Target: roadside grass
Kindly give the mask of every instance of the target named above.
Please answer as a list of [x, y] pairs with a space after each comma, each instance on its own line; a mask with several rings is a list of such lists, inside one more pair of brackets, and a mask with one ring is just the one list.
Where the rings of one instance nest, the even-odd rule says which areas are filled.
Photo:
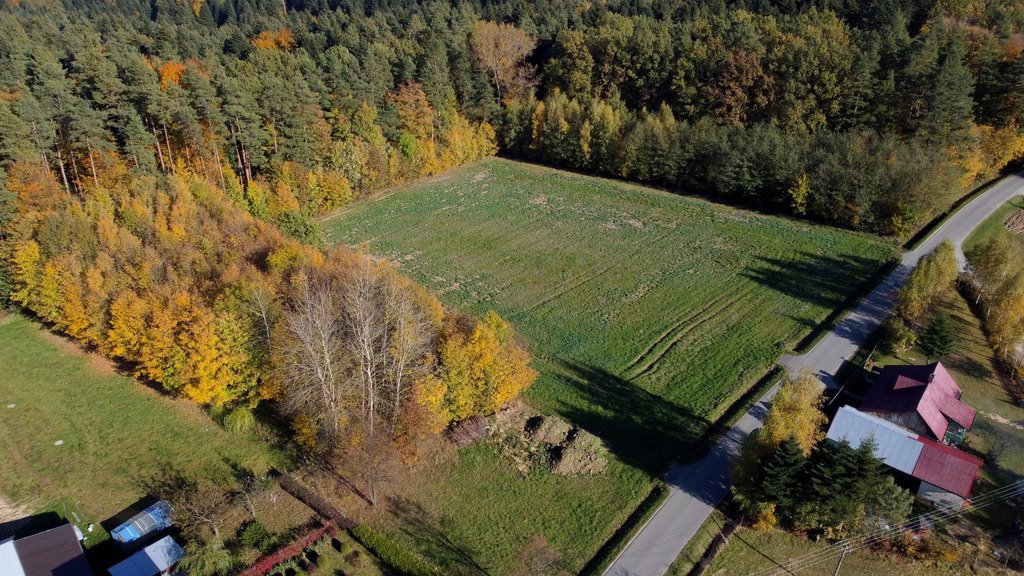
[[[509, 573], [513, 555], [533, 536], [540, 533], [560, 551], [566, 566], [578, 571], [629, 516], [670, 461], [682, 457], [719, 417], [772, 367], [775, 361], [839, 306], [894, 253], [894, 247], [867, 236], [728, 207], [628, 184], [493, 158], [353, 207], [323, 224], [332, 242], [357, 246], [397, 263], [401, 270], [436, 291], [448, 306], [477, 314], [492, 308], [511, 320], [528, 343], [542, 376], [525, 397], [536, 410], [560, 415], [603, 438], [614, 458], [606, 473], [592, 478], [563, 478], [541, 471], [523, 479], [487, 445], [464, 449], [457, 459], [439, 463], [403, 493], [426, 519], [435, 542], [417, 535], [396, 535], [434, 560], [494, 574]], [[393, 521], [393, 533], [412, 523]]]
[[22, 503], [37, 513], [54, 512], [73, 521], [77, 515], [81, 527], [94, 522], [97, 532], [90, 534], [86, 544], [92, 546], [107, 538], [99, 523], [145, 496], [144, 479], [163, 468], [172, 467], [193, 478], [231, 482], [230, 461], [258, 472], [287, 464], [285, 457], [251, 435], [234, 435], [222, 429], [194, 404], [167, 397], [98, 364], [91, 356], [46, 331], [43, 327], [21, 314], [0, 312], [0, 473], [0, 493], [9, 500]]
[[[969, 237], [964, 241], [963, 247], [964, 253], [969, 253], [972, 248], [982, 245], [986, 242], [1000, 229], [1005, 229], [1004, 224], [1009, 216], [1013, 213], [1020, 210], [1024, 210], [1024, 197], [1019, 196], [1012, 199], [997, 210], [975, 229]], [[1011, 238], [1015, 238], [1021, 245], [1024, 245], [1024, 234], [1011, 234]]]
[[[768, 573], [778, 575], [797, 574], [801, 575], [832, 574], [836, 567], [839, 559], [838, 549], [832, 554], [821, 553], [831, 545], [823, 541], [816, 543], [804, 537], [779, 530], [758, 532], [746, 527], [740, 527], [712, 563], [704, 576], [738, 576]], [[930, 576], [972, 574], [969, 568], [940, 561], [916, 561], [863, 549], [850, 552], [843, 560], [841, 573], [845, 576], [874, 576], [884, 574], [898, 574], [902, 576]], [[789, 560], [803, 557], [806, 563], [803, 568], [794, 568], [790, 571], [784, 568]], [[820, 561], [812, 565], [806, 559], [806, 555], [820, 553]]]
[[687, 576], [693, 572], [711, 546], [715, 538], [725, 526], [727, 519], [726, 515], [716, 507], [683, 549], [680, 554], [670, 567], [665, 576]]

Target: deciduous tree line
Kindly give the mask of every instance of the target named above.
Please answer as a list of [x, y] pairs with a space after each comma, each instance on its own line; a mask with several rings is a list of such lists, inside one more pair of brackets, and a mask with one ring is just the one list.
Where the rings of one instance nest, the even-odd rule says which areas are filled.
[[119, 360], [137, 377], [211, 408], [232, 429], [252, 422], [251, 410], [267, 399], [291, 421], [298, 441], [319, 452], [344, 454], [365, 476], [373, 500], [386, 468], [400, 455], [413, 454], [421, 436], [468, 417], [496, 411], [534, 381], [536, 374], [510, 326], [493, 312], [479, 319], [446, 312], [434, 296], [381, 261], [342, 247], [324, 251], [281, 234], [274, 225], [243, 210], [215, 183], [181, 165], [173, 174], [146, 177], [135, 172], [115, 155], [97, 166], [96, 182], [71, 194], [43, 170], [30, 171], [31, 178], [9, 187], [3, 237], [9, 273], [5, 297], [88, 347]]
[[1024, 88], [1024, 58], [1018, 38], [962, 18], [953, 18], [936, 5], [921, 26], [906, 22], [910, 9], [891, 5], [869, 23], [844, 16], [844, 12], [814, 9], [757, 14], [740, 10], [702, 11], [682, 21], [604, 13], [577, 27], [558, 31], [543, 66], [542, 99], [510, 102], [499, 131], [505, 151], [554, 164], [662, 185], [673, 189], [766, 208], [878, 234], [905, 237], [947, 207], [973, 183], [1020, 157], [1024, 149], [1020, 126]]
[[974, 292], [975, 302], [983, 309], [986, 332], [1000, 361], [1019, 386], [1024, 382], [1024, 271], [1021, 264], [1024, 260], [1024, 248], [1019, 240], [1010, 236], [1010, 232], [1001, 229], [987, 242], [977, 247], [968, 254], [970, 280], [969, 289]]
[[[936, 316], [935, 312], [943, 299], [953, 293], [960, 272], [955, 249], [951, 242], [947, 240], [922, 257], [910, 273], [906, 282], [897, 293], [895, 306], [892, 314], [883, 327], [883, 344], [892, 352], [903, 352], [919, 342], [919, 332], [923, 336], [928, 326], [933, 324], [932, 320], [948, 322], [941, 314]], [[929, 359], [937, 360], [937, 356]]]

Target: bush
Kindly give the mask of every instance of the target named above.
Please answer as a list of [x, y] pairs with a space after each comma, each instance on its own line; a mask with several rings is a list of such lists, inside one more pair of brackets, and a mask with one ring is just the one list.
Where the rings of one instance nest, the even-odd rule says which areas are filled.
[[759, 532], [765, 532], [775, 527], [778, 523], [778, 519], [775, 513], [777, 506], [773, 503], [758, 503], [756, 506], [756, 516], [752, 525], [753, 529]]
[[244, 526], [241, 532], [240, 539], [243, 545], [258, 550], [262, 553], [266, 554], [274, 550], [277, 544], [277, 538], [273, 535], [269, 533], [263, 525], [257, 522], [253, 522]]
[[364, 525], [360, 525], [350, 531], [352, 536], [397, 573], [403, 576], [439, 576], [442, 572], [416, 553], [402, 547], [391, 538]]
[[886, 352], [891, 353], [899, 353], [907, 351], [917, 343], [917, 336], [915, 332], [907, 326], [902, 319], [892, 316], [883, 326], [884, 335], [883, 340], [883, 347]]
[[239, 407], [230, 412], [224, 420], [224, 425], [226, 429], [234, 433], [242, 433], [250, 431], [255, 424], [255, 418], [251, 410], [243, 407]]

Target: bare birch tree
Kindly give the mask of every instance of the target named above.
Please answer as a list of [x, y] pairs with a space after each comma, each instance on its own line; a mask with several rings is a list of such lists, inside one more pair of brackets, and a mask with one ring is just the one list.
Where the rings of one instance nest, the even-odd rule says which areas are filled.
[[297, 294], [287, 305], [280, 323], [280, 331], [274, 349], [275, 365], [279, 378], [284, 382], [283, 407], [288, 414], [306, 414], [315, 420], [327, 436], [333, 440], [339, 436], [341, 423], [348, 410], [344, 400], [349, 392], [350, 381], [345, 374], [346, 361], [340, 324], [336, 321], [337, 307], [334, 284], [326, 280], [312, 281], [304, 277], [298, 280]]
[[430, 352], [437, 328], [420, 294], [390, 269], [367, 258], [360, 258], [355, 264], [334, 273], [341, 279], [302, 280], [284, 312], [275, 345], [275, 364], [284, 387], [284, 406], [289, 414], [305, 413], [321, 423], [323, 433], [333, 441], [339, 438], [341, 422], [360, 421], [365, 437], [374, 438], [382, 432], [390, 438], [396, 431], [412, 379], [424, 365], [423, 357]]

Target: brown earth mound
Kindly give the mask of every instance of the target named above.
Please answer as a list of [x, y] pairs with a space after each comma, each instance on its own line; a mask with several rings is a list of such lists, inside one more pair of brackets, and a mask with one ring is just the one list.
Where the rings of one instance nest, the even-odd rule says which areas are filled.
[[1015, 233], [1024, 235], [1024, 210], [1017, 210], [1011, 214], [1006, 220], [1004, 224], [1007, 229]]

